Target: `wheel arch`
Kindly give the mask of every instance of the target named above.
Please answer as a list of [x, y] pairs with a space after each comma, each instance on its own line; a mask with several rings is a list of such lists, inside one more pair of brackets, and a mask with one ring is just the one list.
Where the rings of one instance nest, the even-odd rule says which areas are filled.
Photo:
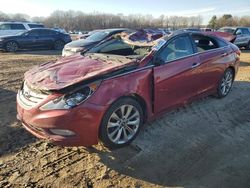
[[233, 80], [235, 80], [235, 77], [236, 71], [234, 66], [230, 66], [226, 69], [231, 69], [233, 72]]
[[[109, 106], [104, 113], [102, 118], [101, 122], [103, 122], [103, 119], [106, 113], [111, 106], [118, 101], [125, 98], [130, 98], [136, 101], [137, 102], [138, 102], [142, 109], [143, 115], [143, 125], [147, 120], [148, 116], [148, 112], [147, 105], [145, 99], [139, 95], [135, 93], [131, 93], [131, 94], [121, 96], [114, 100]], [[100, 138], [100, 128], [102, 123], [100, 123], [100, 125], [98, 129], [98, 135]]]
[[126, 97], [129, 97], [135, 100], [139, 103], [142, 108], [143, 114], [143, 123], [145, 123], [147, 119], [148, 115], [148, 111], [146, 102], [144, 98], [139, 95], [135, 93], [131, 93], [133, 94], [130, 94]]
[[6, 41], [3, 46], [4, 46], [5, 50], [6, 48], [7, 43], [12, 42], [18, 43], [17, 44], [19, 49], [20, 47], [20, 45], [18, 41], [12, 39], [7, 41]]

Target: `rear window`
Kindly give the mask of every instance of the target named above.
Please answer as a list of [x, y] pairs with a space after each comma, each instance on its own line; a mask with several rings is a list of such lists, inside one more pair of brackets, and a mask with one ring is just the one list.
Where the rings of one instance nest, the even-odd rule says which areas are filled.
[[97, 41], [101, 41], [102, 40], [106, 38], [104, 37], [107, 37], [110, 33], [111, 32], [103, 31], [99, 31], [101, 32], [97, 32], [93, 34], [86, 38], [86, 40], [93, 41], [93, 42]]
[[11, 24], [10, 27], [12, 30], [25, 30], [25, 28], [23, 24]]
[[220, 39], [216, 38], [217, 40], [216, 41], [219, 46], [220, 47], [224, 47], [228, 45], [229, 44], [224, 41]]
[[44, 26], [40, 24], [29, 24], [27, 25], [31, 28], [44, 28]]

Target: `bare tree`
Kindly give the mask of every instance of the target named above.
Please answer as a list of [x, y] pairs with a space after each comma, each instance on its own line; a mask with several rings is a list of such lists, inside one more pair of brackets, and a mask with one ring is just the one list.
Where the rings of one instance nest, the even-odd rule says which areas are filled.
[[[177, 29], [189, 27], [201, 27], [203, 19], [201, 15], [189, 17], [179, 16], [169, 16], [161, 15], [157, 18], [155, 18], [149, 14], [145, 15], [139, 14], [131, 14], [127, 16], [120, 14], [111, 14], [95, 12], [91, 13], [84, 13], [80, 11], [75, 11], [71, 10], [67, 11], [55, 10], [50, 16], [46, 17], [34, 17], [30, 18], [28, 15], [22, 14], [6, 14], [0, 11], [0, 21], [29, 21], [40, 22], [44, 24], [48, 27], [60, 27], [65, 29], [68, 31], [79, 30], [84, 31], [89, 30], [109, 28], [121, 27], [138, 29], [136, 28], [168, 28]], [[209, 24], [212, 28], [226, 26], [240, 25], [245, 26], [250, 26], [250, 16], [234, 17], [230, 14], [226, 14], [218, 18], [214, 17], [210, 20]]]

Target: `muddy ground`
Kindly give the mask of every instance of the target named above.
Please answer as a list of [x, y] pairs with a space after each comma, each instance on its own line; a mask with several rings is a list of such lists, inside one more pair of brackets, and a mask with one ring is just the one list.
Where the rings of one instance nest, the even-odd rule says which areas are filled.
[[104, 187], [206, 187], [218, 187], [233, 188], [250, 187], [250, 51], [243, 51], [241, 58], [242, 63], [231, 93], [224, 99], [209, 97], [195, 102], [189, 105], [166, 114], [162, 117], [145, 125], [138, 137], [131, 146], [119, 150], [109, 151], [100, 144], [91, 148], [61, 148], [35, 138], [23, 129], [20, 123], [16, 119], [15, 95], [22, 81], [24, 72], [34, 65], [56, 59], [61, 53], [57, 51], [24, 51], [17, 54], [0, 53], [0, 187]]

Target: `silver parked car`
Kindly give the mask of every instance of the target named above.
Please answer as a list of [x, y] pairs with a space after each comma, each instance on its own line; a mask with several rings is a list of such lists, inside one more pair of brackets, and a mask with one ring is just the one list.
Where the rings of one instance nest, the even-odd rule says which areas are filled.
[[230, 33], [236, 35], [236, 40], [235, 38], [234, 44], [238, 46], [239, 47], [245, 47], [246, 49], [250, 49], [250, 28], [246, 27], [224, 27], [220, 29], [219, 30], [219, 31], [224, 32]]
[[44, 26], [43, 24], [28, 22], [0, 22], [0, 36], [13, 35], [15, 35], [21, 32], [35, 28], [44, 28]]

